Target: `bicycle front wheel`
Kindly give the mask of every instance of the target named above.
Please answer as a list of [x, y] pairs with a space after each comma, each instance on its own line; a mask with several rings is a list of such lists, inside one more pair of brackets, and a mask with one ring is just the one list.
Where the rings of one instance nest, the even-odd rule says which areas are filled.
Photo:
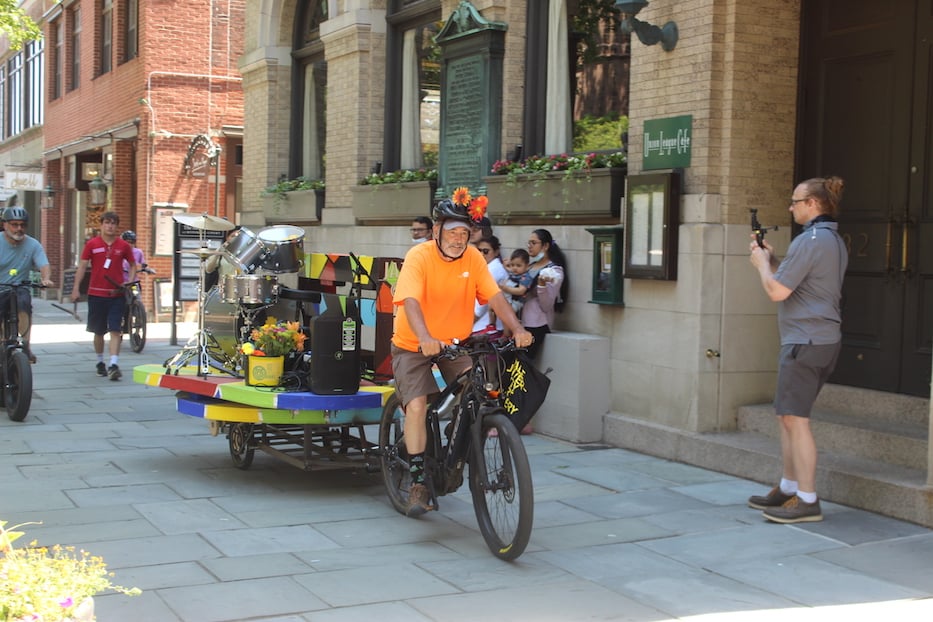
[[135, 302], [130, 305], [129, 312], [129, 324], [128, 328], [132, 350], [137, 353], [142, 352], [146, 342], [147, 318], [145, 308], [139, 302]]
[[9, 357], [7, 374], [4, 385], [4, 400], [9, 418], [13, 421], [23, 421], [27, 415], [31, 405], [33, 386], [32, 373], [27, 355], [21, 351], [15, 350]]
[[382, 413], [379, 430], [379, 459], [386, 493], [394, 509], [405, 516], [408, 509], [408, 502], [411, 479], [409, 464], [409, 459], [404, 440], [404, 414], [397, 394], [393, 394], [387, 401]]
[[533, 521], [533, 487], [531, 471], [526, 452], [517, 430], [504, 413], [483, 416], [479, 447], [473, 448], [470, 465], [470, 485], [474, 507], [480, 530], [491, 552], [498, 558], [509, 561], [517, 558], [523, 553], [530, 539]]

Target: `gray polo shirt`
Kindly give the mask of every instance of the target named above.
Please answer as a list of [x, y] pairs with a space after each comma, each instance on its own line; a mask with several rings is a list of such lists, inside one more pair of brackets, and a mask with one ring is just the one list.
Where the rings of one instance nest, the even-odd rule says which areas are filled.
[[840, 309], [841, 289], [847, 265], [848, 254], [844, 242], [837, 232], [838, 223], [825, 221], [815, 222], [811, 221], [791, 243], [787, 254], [774, 275], [775, 280], [793, 291], [788, 298], [780, 302], [778, 308], [778, 324], [782, 345], [795, 344], [809, 344], [822, 345], [838, 343], [841, 339], [841, 314]]

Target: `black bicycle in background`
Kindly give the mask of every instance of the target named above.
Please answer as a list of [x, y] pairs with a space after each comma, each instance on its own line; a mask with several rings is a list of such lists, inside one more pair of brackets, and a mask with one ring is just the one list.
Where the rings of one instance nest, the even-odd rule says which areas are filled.
[[[533, 522], [533, 483], [527, 455], [518, 431], [508, 417], [498, 398], [502, 374], [502, 354], [515, 350], [513, 342], [500, 344], [482, 336], [474, 336], [457, 345], [447, 347], [435, 359], [469, 356], [473, 364], [441, 392], [428, 406], [425, 463], [426, 482], [435, 506], [440, 507], [436, 498], [457, 491], [464, 481], [464, 466], [469, 464], [469, 485], [480, 530], [491, 552], [500, 559], [513, 560], [523, 553], [529, 541]], [[397, 395], [393, 394], [384, 407], [379, 430], [379, 453], [385, 488], [393, 507], [402, 514], [406, 513], [411, 478], [404, 434], [404, 416]], [[449, 417], [449, 421], [441, 432], [441, 422]]]
[[17, 422], [25, 420], [31, 405], [33, 386], [33, 378], [28, 357], [24, 350], [24, 343], [19, 331], [19, 309], [17, 293], [18, 288], [42, 288], [40, 284], [29, 281], [23, 281], [19, 283], [7, 284], [0, 284], [0, 293], [6, 294], [8, 301], [5, 309], [0, 312], [0, 340], [3, 350], [0, 360], [0, 397], [10, 419]]
[[[140, 353], [145, 348], [147, 329], [147, 314], [142, 300], [140, 280], [119, 284], [108, 277], [109, 281], [115, 286], [121, 289], [125, 298], [125, 306], [122, 324], [122, 332], [129, 336], [130, 345], [133, 352]], [[146, 264], [142, 264], [141, 269], [136, 273], [155, 274], [155, 270], [151, 268]]]

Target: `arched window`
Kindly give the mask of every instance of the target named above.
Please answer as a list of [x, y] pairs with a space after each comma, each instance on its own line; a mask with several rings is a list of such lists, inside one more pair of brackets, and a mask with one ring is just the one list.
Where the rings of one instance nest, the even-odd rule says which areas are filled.
[[290, 177], [304, 176], [310, 179], [323, 179], [326, 148], [326, 108], [327, 66], [324, 56], [323, 44], [320, 39], [320, 24], [328, 19], [328, 0], [305, 0], [299, 7], [296, 17], [293, 50], [294, 67], [292, 97], [292, 126], [290, 150]]

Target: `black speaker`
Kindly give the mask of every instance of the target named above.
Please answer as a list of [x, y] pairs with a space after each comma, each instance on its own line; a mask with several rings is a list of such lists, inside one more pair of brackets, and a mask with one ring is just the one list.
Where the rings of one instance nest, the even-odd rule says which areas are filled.
[[345, 394], [355, 394], [359, 391], [361, 369], [360, 360], [360, 323], [358, 319], [338, 313], [326, 313], [311, 320], [311, 360], [310, 383], [311, 392], [324, 395]]

